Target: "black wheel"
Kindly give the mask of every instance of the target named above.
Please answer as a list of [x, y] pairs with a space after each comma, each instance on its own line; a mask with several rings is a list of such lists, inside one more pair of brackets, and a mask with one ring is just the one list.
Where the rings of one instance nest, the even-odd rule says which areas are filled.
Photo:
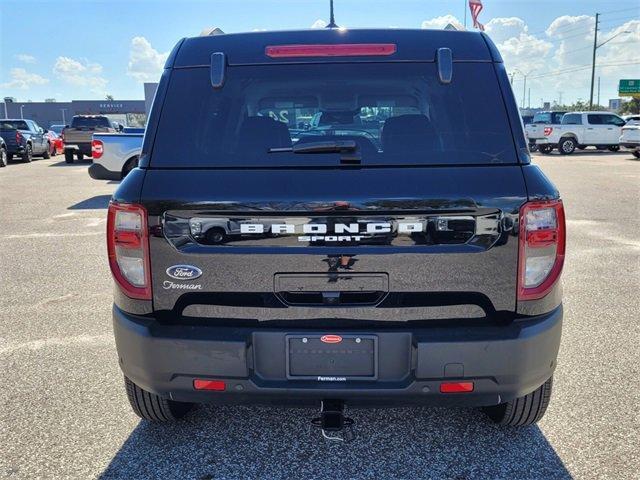
[[226, 237], [225, 231], [220, 228], [210, 228], [206, 233], [206, 238], [208, 243], [215, 244], [219, 244], [224, 242]]
[[616, 152], [620, 150], [620, 147], [617, 145], [613, 145], [608, 147], [608, 150], [612, 152]]
[[51, 152], [50, 154], [51, 149], [51, 145], [48, 143], [47, 142], [47, 147], [43, 153], [43, 157], [44, 159], [48, 159], [51, 158]]
[[489, 407], [483, 407], [482, 409], [489, 418], [496, 423], [505, 426], [523, 426], [535, 424], [544, 416], [551, 398], [553, 378], [552, 376], [545, 383], [532, 393], [505, 403]]
[[72, 150], [65, 150], [64, 153], [65, 158], [65, 162], [69, 164], [72, 164], [74, 160], [74, 154]]
[[128, 399], [133, 410], [139, 417], [146, 420], [156, 422], [165, 422], [174, 421], [185, 416], [193, 407], [193, 404], [189, 403], [179, 402], [163, 398], [155, 394], [145, 391], [126, 377], [124, 379]]
[[538, 151], [538, 145], [536, 144], [529, 144], [529, 150], [530, 152], [534, 152]]
[[28, 163], [32, 162], [33, 158], [33, 155], [32, 146], [28, 143], [22, 155], [22, 160], [24, 163]]
[[632, 153], [636, 158], [640, 158], [640, 151], [638, 150], [633, 151]]
[[539, 147], [539, 151], [543, 154], [549, 154], [552, 152], [553, 148], [553, 147], [546, 145], [544, 145]]
[[8, 162], [8, 156], [6, 150], [6, 148], [2, 147], [0, 149], [0, 168], [7, 166]]
[[84, 159], [84, 154], [82, 152], [78, 151], [76, 154], [78, 162], [79, 161], [83, 161]]
[[51, 144], [50, 155], [52, 157], [53, 157], [57, 155], [57, 150], [55, 144], [53, 144], [52, 146]]
[[132, 170], [138, 166], [138, 157], [136, 156], [137, 157], [133, 157], [127, 161], [123, 167], [121, 175], [121, 178], [124, 179], [131, 171]]
[[577, 145], [575, 139], [567, 137], [569, 138], [562, 138], [559, 143], [558, 148], [560, 153], [564, 155], [572, 154], [575, 150]]

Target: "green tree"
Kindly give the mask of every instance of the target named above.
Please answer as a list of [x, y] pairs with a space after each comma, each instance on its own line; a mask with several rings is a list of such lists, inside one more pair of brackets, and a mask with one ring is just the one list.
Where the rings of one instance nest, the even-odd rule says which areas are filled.
[[640, 98], [632, 98], [630, 101], [622, 103], [621, 107], [619, 111], [620, 114], [636, 114], [640, 113]]
[[105, 100], [112, 101], [114, 100], [114, 96], [110, 94], [108, 94], [105, 96]]

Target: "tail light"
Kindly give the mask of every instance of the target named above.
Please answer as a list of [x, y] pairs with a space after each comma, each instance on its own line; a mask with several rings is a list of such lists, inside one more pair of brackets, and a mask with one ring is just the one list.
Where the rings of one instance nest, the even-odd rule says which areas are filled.
[[544, 134], [544, 136], [549, 136], [553, 132], [553, 128], [551, 127], [545, 127], [543, 132]]
[[64, 132], [63, 130], [60, 135], [60, 138], [62, 139], [63, 143], [65, 139]]
[[297, 57], [324, 57], [347, 56], [387, 56], [396, 53], [396, 44], [302, 44], [293, 44], [291, 45], [283, 45], [267, 46], [264, 53], [269, 57], [274, 58]]
[[146, 210], [142, 206], [133, 204], [121, 204], [113, 202], [109, 204], [107, 223], [107, 242], [109, 262], [112, 273], [117, 284], [128, 297], [151, 300], [151, 274], [150, 269], [147, 218]]
[[23, 135], [18, 131], [16, 131], [15, 139], [17, 144], [20, 144], [23, 138]]
[[104, 145], [102, 141], [100, 140], [94, 140], [96, 139], [92, 140], [92, 147], [91, 149], [92, 153], [92, 157], [93, 159], [97, 159], [101, 158], [104, 152]]
[[520, 210], [519, 251], [518, 300], [529, 300], [542, 298], [549, 292], [559, 278], [563, 267], [566, 241], [565, 220], [563, 205], [561, 200], [553, 200], [551, 201], [539, 201], [526, 203]]

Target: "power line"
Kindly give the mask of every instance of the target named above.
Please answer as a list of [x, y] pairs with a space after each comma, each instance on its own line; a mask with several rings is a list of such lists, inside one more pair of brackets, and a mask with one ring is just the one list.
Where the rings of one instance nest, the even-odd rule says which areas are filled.
[[614, 13], [624, 12], [633, 10], [637, 10], [640, 15], [640, 8], [636, 7], [632, 7], [630, 8], [622, 9], [618, 10], [608, 11], [602, 13], [599, 15], [606, 15]]

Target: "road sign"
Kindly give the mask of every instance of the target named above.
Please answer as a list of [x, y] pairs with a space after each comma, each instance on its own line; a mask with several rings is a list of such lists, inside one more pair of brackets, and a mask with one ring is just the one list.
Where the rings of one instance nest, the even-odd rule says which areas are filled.
[[621, 79], [619, 82], [619, 95], [622, 96], [640, 97], [640, 79]]

